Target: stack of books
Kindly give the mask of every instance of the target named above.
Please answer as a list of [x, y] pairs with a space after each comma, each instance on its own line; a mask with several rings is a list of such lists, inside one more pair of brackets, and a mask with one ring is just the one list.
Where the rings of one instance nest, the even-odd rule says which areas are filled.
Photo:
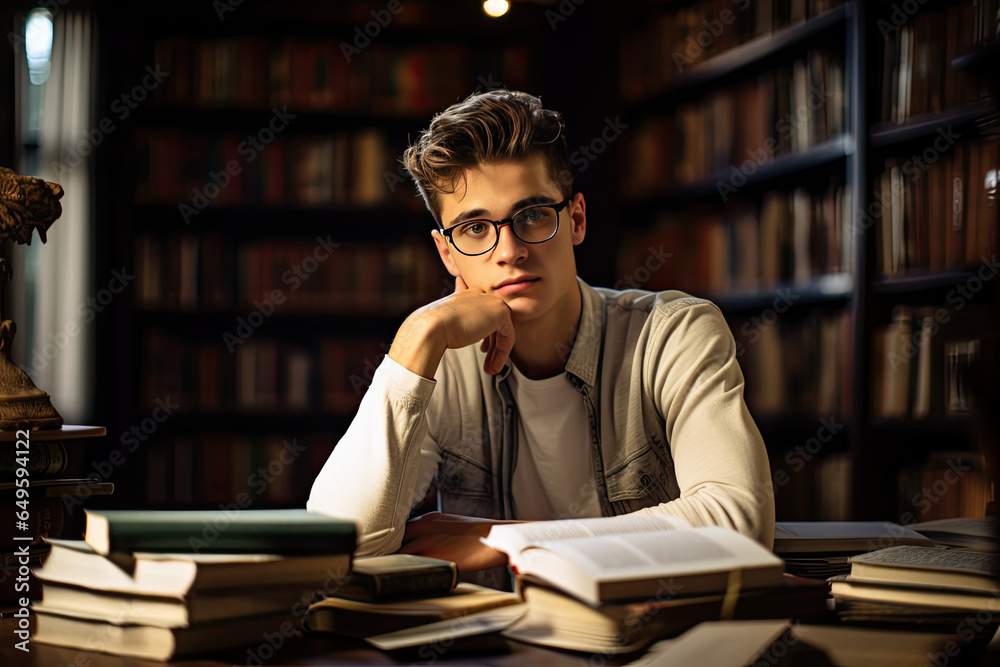
[[1000, 590], [1000, 554], [913, 546], [896, 546], [852, 557], [850, 574], [830, 578], [838, 614], [843, 621], [884, 623], [946, 627], [953, 628], [971, 618], [979, 618], [976, 612], [985, 611], [977, 629], [998, 625], [993, 613]]
[[926, 536], [910, 528], [890, 522], [850, 522], [828, 521], [824, 522], [776, 522], [774, 552], [785, 560], [786, 572], [803, 577], [825, 580], [833, 576], [847, 574], [850, 570], [850, 557], [893, 546], [906, 545], [933, 547], [935, 543]]
[[486, 588], [465, 582], [458, 583], [458, 571], [455, 562], [408, 554], [356, 558], [350, 576], [341, 587], [311, 605], [304, 625], [308, 631], [362, 638], [375, 647], [388, 650], [409, 649], [448, 640], [449, 652], [456, 650], [455, 640], [469, 638], [461, 644], [463, 648], [480, 649], [485, 645], [483, 635], [495, 634], [522, 614], [523, 606], [518, 594]]
[[34, 605], [37, 629], [33, 638], [36, 642], [121, 655], [160, 660], [226, 647], [264, 641], [265, 634], [277, 633], [290, 638], [315, 595], [338, 587], [347, 579], [356, 542], [355, 524], [302, 510], [221, 510], [217, 511], [123, 511], [87, 512], [86, 541], [50, 540], [51, 550], [43, 565], [33, 571], [43, 583], [43, 599]]
[[703, 621], [724, 618], [806, 618], [825, 615], [826, 583], [785, 576], [782, 560], [747, 536], [721, 527], [693, 527], [681, 518], [661, 516], [584, 519], [494, 526], [485, 543], [508, 554], [528, 611], [503, 633], [506, 637], [520, 641], [573, 650], [609, 654], [634, 652], [661, 638], [677, 635]]

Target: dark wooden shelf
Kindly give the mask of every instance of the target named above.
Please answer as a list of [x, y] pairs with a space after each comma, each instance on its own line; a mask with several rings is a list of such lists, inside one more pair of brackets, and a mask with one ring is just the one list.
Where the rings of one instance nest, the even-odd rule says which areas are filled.
[[192, 218], [190, 224], [185, 224], [176, 204], [139, 203], [133, 207], [134, 228], [139, 230], [189, 232], [197, 233], [218, 232], [235, 241], [257, 238], [276, 237], [282, 238], [328, 236], [335, 242], [349, 242], [366, 241], [384, 243], [389, 238], [411, 235], [427, 235], [427, 243], [432, 244], [429, 234], [434, 225], [430, 213], [399, 210], [389, 207], [361, 208], [303, 208], [254, 205], [209, 206]]
[[[755, 417], [755, 421], [771, 453], [782, 452], [804, 444], [811, 438], [816, 438], [819, 431], [824, 425], [820, 417], [811, 418], [796, 416], [765, 415], [760, 417]], [[840, 427], [830, 440], [823, 444], [820, 455], [837, 451], [846, 451], [850, 443], [851, 420], [837, 415], [831, 421]], [[830, 421], [831, 417], [824, 417], [825, 421]]]
[[798, 24], [779, 29], [770, 34], [758, 37], [713, 58], [692, 67], [665, 86], [660, 92], [639, 102], [631, 109], [631, 113], [642, 114], [650, 111], [672, 107], [690, 94], [702, 90], [781, 55], [793, 48], [812, 43], [829, 32], [845, 26], [848, 13], [847, 5], [842, 5], [823, 14]]
[[784, 283], [767, 289], [702, 295], [712, 301], [726, 314], [760, 311], [771, 307], [782, 294], [790, 295], [788, 299], [781, 299], [782, 303], [788, 303], [790, 308], [820, 305], [843, 305], [853, 294], [853, 276], [847, 273], [837, 273], [818, 276], [806, 283]]
[[980, 72], [996, 76], [997, 65], [1000, 61], [1000, 39], [994, 39], [977, 45], [968, 52], [953, 59], [950, 64], [955, 70]]
[[949, 128], [959, 129], [968, 127], [997, 110], [992, 100], [983, 100], [936, 113], [916, 115], [903, 124], [888, 122], [881, 122], [873, 125], [869, 134], [872, 147], [880, 149], [898, 146], [934, 136], [939, 130]]
[[[728, 197], [737, 197], [740, 192], [748, 189], [758, 189], [762, 186], [774, 184], [789, 177], [799, 178], [806, 172], [830, 167], [843, 162], [847, 156], [853, 152], [851, 137], [843, 135], [817, 145], [805, 152], [780, 154], [773, 160], [758, 167], [754, 173], [746, 176], [746, 182], [737, 188], [737, 193], [728, 193]], [[631, 213], [643, 210], [654, 210], [700, 200], [720, 198], [719, 184], [731, 185], [731, 170], [727, 168], [707, 178], [685, 184], [679, 184], [661, 193], [636, 198], [625, 204]]]
[[878, 279], [872, 283], [872, 292], [875, 296], [888, 300], [899, 300], [909, 298], [944, 302], [947, 293], [975, 278], [981, 282], [981, 288], [975, 293], [980, 296], [989, 296], [995, 291], [994, 280], [982, 281], [977, 275], [978, 267], [961, 269], [952, 269], [937, 271], [928, 271], [895, 277]]
[[[187, 433], [226, 432], [265, 434], [301, 434], [343, 433], [349, 425], [353, 415], [320, 412], [316, 411], [267, 413], [231, 411], [227, 412], [197, 413], [175, 413], [158, 426], [158, 430], [168, 434]], [[136, 415], [141, 419], [142, 415]]]
[[[254, 335], [267, 336], [280, 333], [284, 339], [355, 338], [386, 337], [391, 338], [412, 309], [394, 314], [387, 313], [384, 309], [365, 312], [290, 312], [278, 311], [264, 319], [263, 323], [254, 330]], [[194, 338], [220, 338], [224, 332], [235, 332], [238, 317], [245, 319], [251, 310], [229, 309], [222, 311], [182, 311], [137, 309], [134, 318], [136, 325], [141, 328], [157, 327]]]
[[250, 133], [255, 134], [267, 126], [274, 114], [273, 108], [286, 109], [290, 117], [286, 130], [281, 131], [282, 136], [289, 135], [318, 134], [327, 135], [339, 132], [371, 127], [376, 127], [403, 135], [408, 132], [413, 133], [427, 123], [427, 118], [433, 112], [412, 115], [367, 113], [362, 110], [342, 109], [305, 109], [273, 105], [262, 108], [223, 106], [199, 106], [172, 104], [151, 104], [137, 110], [136, 121], [147, 128], [179, 130], [196, 134], [235, 134]]

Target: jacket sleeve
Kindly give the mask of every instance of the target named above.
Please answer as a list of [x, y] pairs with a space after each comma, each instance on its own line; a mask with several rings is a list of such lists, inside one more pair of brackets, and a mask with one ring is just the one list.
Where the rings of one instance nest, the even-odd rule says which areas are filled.
[[392, 553], [399, 549], [410, 510], [426, 495], [440, 461], [439, 449], [429, 434], [425, 410], [437, 383], [413, 373], [386, 356], [376, 371], [354, 419], [314, 481], [307, 504], [308, 511], [355, 520], [358, 531], [358, 556]]
[[732, 528], [756, 539], [769, 549], [773, 546], [775, 511], [767, 453], [764, 443], [744, 401], [744, 378], [738, 363], [734, 339], [721, 313], [715, 305], [700, 300], [675, 311], [654, 312], [645, 354], [643, 383], [651, 394], [663, 419], [680, 493], [680, 498], [636, 512], [644, 514], [662, 513], [682, 516], [695, 525], [717, 525]]

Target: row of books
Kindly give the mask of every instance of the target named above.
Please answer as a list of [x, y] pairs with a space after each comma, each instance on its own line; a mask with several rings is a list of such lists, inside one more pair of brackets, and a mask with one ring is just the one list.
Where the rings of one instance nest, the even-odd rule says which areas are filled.
[[804, 315], [783, 313], [771, 307], [750, 317], [729, 319], [736, 341], [736, 350], [746, 381], [745, 396], [748, 407], [755, 416], [797, 416], [812, 418], [851, 414], [851, 368], [852, 362], [850, 313], [844, 309], [833, 311], [813, 310]]
[[216, 39], [200, 39], [178, 36], [157, 40], [153, 55], [160, 68], [172, 73], [158, 92], [158, 102], [183, 105], [264, 108], [273, 105], [304, 109], [416, 116], [439, 110], [472, 92], [482, 82], [475, 79], [489, 74], [489, 84], [525, 90], [530, 82], [530, 49], [514, 42], [494, 51], [480, 52], [460, 43], [398, 47], [377, 39], [360, 50], [353, 45], [358, 38], [353, 34], [319, 41], [284, 39], [276, 41], [248, 35]]
[[[818, 436], [813, 440], [806, 439], [778, 456], [770, 455], [771, 476], [775, 505], [775, 514], [778, 521], [847, 521], [852, 517], [852, 457], [848, 451], [824, 451], [838, 445], [831, 445], [832, 437], [837, 437], [842, 443], [847, 437], [845, 430], [834, 434], [825, 432], [820, 434], [826, 442], [820, 441]], [[822, 425], [817, 422], [817, 430]]]
[[882, 86], [881, 119], [900, 124], [917, 115], [936, 112], [978, 100], [987, 94], [983, 81], [969, 73], [953, 69], [951, 63], [955, 58], [968, 52], [978, 43], [996, 38], [1000, 24], [1000, 4], [995, 0], [978, 0], [949, 3], [943, 7], [920, 12], [904, 25], [897, 25], [895, 16], [880, 24], [884, 45], [882, 56]]
[[988, 469], [983, 454], [970, 451], [936, 451], [929, 454], [924, 462], [903, 467], [899, 470], [897, 478], [898, 502], [900, 515], [921, 522], [951, 519], [955, 517], [982, 518], [987, 517], [987, 506], [993, 499], [993, 474]]
[[781, 155], [805, 152], [818, 145], [842, 136], [846, 129], [843, 55], [837, 52], [811, 51], [806, 57], [777, 67], [740, 84], [716, 90], [696, 102], [680, 105], [672, 116], [648, 116], [623, 138], [622, 195], [628, 198], [652, 195], [681, 185], [711, 179], [724, 202], [764, 165]]
[[246, 493], [255, 507], [280, 506], [303, 506], [313, 482], [332, 450], [337, 437], [334, 433], [290, 435], [291, 429], [282, 430], [281, 422], [276, 420], [274, 433], [257, 433], [214, 431], [209, 430], [159, 437], [150, 441], [146, 449], [146, 465], [148, 474], [143, 500], [150, 506], [212, 506], [229, 503]]
[[389, 348], [386, 342], [373, 339], [350, 339], [322, 338], [312, 343], [295, 343], [257, 336], [241, 340], [239, 327], [234, 323], [234, 340], [218, 338], [200, 342], [170, 335], [156, 327], [144, 332], [142, 342], [142, 395], [148, 404], [167, 395], [187, 412], [265, 412], [290, 415], [321, 411], [333, 414], [344, 414], [356, 409], [375, 371]]
[[137, 132], [137, 202], [178, 205], [180, 218], [190, 224], [206, 206], [245, 205], [318, 207], [371, 207], [392, 203], [414, 211], [413, 192], [399, 186], [401, 147], [391, 147], [384, 131], [376, 128], [319, 136], [277, 136], [265, 142], [231, 133], [208, 136], [173, 130], [141, 130]]
[[183, 311], [240, 309], [285, 313], [293, 312], [402, 313], [441, 297], [446, 277], [437, 256], [427, 243], [411, 238], [393, 245], [335, 243], [326, 238], [256, 241], [240, 245], [234, 250], [220, 234], [141, 233], [136, 236], [136, 304], [139, 308]]
[[840, 0], [806, 0], [787, 1], [762, 0], [758, 2], [733, 3], [729, 0], [702, 0], [676, 9], [668, 8], [645, 23], [637, 32], [622, 40], [620, 81], [622, 95], [627, 99], [638, 99], [658, 93], [691, 68], [748, 41], [770, 36], [773, 32], [818, 16], [842, 4]]
[[967, 298], [956, 290], [950, 292], [957, 301], [950, 301], [948, 305], [922, 307], [903, 305], [895, 307], [890, 324], [874, 328], [872, 343], [872, 366], [873, 417], [939, 418], [972, 414], [974, 407], [971, 391], [971, 374], [980, 371], [980, 338], [990, 331], [991, 319], [987, 308], [967, 303]]
[[305, 311], [342, 311], [364, 313], [407, 313], [411, 310], [441, 297], [446, 286], [444, 269], [428, 238], [411, 236], [406, 241], [383, 245], [363, 244], [343, 244], [331, 251], [329, 259], [319, 262], [314, 275], [307, 274], [318, 249], [317, 242], [290, 240], [252, 243], [240, 247], [238, 254], [239, 303], [268, 299], [277, 290], [285, 293], [289, 308]]
[[1000, 171], [1000, 138], [995, 136], [976, 142], [960, 142], [948, 153], [934, 152], [934, 159], [929, 161], [916, 155], [910, 158], [891, 158], [886, 161], [884, 170], [874, 186], [879, 209], [877, 242], [878, 271], [888, 276], [902, 274], [913, 269], [941, 269], [977, 264], [992, 256], [997, 248], [998, 210], [996, 204], [997, 176]]
[[[758, 200], [733, 202], [712, 212], [707, 209], [683, 213], [661, 213], [651, 228], [627, 233], [620, 246], [618, 260], [618, 275], [632, 278], [624, 280], [650, 290], [678, 289], [701, 295], [722, 295], [733, 292], [764, 289], [787, 283], [805, 283], [819, 276], [850, 273], [853, 263], [852, 209], [850, 188], [833, 182], [826, 191], [810, 192], [801, 188], [791, 191], [769, 191]], [[650, 261], [650, 252], [659, 248], [655, 261]]]

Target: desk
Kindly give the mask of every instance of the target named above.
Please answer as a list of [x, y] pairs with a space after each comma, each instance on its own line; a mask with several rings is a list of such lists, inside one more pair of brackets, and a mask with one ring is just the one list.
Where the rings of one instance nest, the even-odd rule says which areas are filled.
[[[362, 641], [343, 638], [313, 636], [293, 639], [262, 664], [270, 667], [277, 665], [424, 665], [444, 664], [455, 665], [484, 665], [500, 667], [514, 667], [537, 665], [548, 667], [590, 667], [590, 655], [544, 649], [498, 638], [496, 649], [489, 652], [450, 654], [447, 649], [395, 656], [372, 648]], [[0, 648], [0, 665], [12, 667], [163, 667], [164, 663], [33, 643], [29, 654], [13, 648], [12, 634], [4, 632], [4, 643]], [[219, 667], [248, 664], [248, 647], [204, 654], [196, 659], [175, 661], [185, 667]], [[592, 665], [620, 665], [629, 661], [630, 657], [612, 656], [598, 656]]]
[[[0, 621], [0, 664], [4, 667], [162, 667], [166, 664], [200, 667], [307, 665], [409, 665], [414, 667], [438, 665], [484, 665], [490, 667], [516, 667], [538, 665], [549, 667], [600, 667], [626, 664], [638, 656], [597, 655], [546, 649], [496, 637], [490, 650], [476, 653], [451, 651], [445, 647], [424, 649], [422, 653], [390, 654], [376, 650], [361, 640], [318, 635], [292, 638], [265, 661], [248, 660], [253, 649], [263, 653], [258, 647], [241, 647], [205, 653], [196, 658], [165, 663], [34, 643], [30, 644], [29, 654], [15, 649], [10, 618]], [[877, 630], [846, 626], [831, 626], [831, 632], [811, 632], [824, 626], [803, 626], [803, 636], [813, 647], [813, 652], [798, 656], [790, 663], [795, 667], [909, 667], [913, 665], [946, 664], [950, 667], [970, 666], [981, 667], [1000, 665], [1000, 648], [995, 641], [984, 654], [987, 637], [982, 637], [970, 644], [965, 637], [909, 632], [902, 633], [904, 645], [900, 644], [900, 630], [889, 630], [884, 638], [877, 635]], [[952, 637], [958, 641], [960, 653], [947, 657], [940, 651]], [[927, 661], [928, 654], [935, 654], [945, 662]], [[846, 634], [856, 630], [860, 635]]]

